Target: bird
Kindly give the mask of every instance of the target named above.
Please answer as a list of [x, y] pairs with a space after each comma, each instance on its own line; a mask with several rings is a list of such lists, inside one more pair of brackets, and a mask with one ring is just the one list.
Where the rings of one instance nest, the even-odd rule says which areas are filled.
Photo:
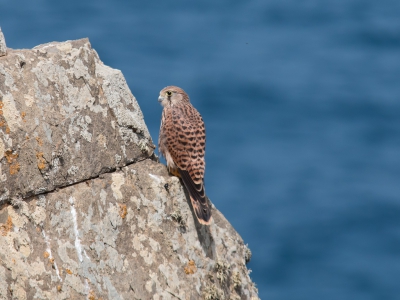
[[178, 176], [187, 190], [196, 216], [200, 224], [206, 225], [210, 225], [212, 220], [211, 213], [211, 209], [205, 191], [204, 183], [205, 163], [205, 152], [206, 134], [204, 122], [199, 112], [193, 107], [187, 94], [183, 89], [175, 86], [167, 86], [161, 90], [158, 99], [163, 108], [160, 128], [158, 145], [160, 154], [166, 159], [168, 171], [173, 175]]

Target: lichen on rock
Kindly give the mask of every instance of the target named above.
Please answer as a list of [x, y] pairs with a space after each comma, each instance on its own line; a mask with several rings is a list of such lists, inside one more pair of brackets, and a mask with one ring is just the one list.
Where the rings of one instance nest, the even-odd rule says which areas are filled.
[[30, 50], [9, 50], [0, 60], [0, 299], [258, 299], [257, 292], [246, 267], [249, 252], [242, 239], [218, 210], [213, 206], [213, 223], [209, 226], [201, 226], [194, 217], [187, 195], [178, 178], [169, 175], [165, 166], [159, 163], [153, 153], [154, 147], [138, 103], [130, 91], [121, 72], [103, 64], [87, 39], [60, 43], [56, 42], [38, 46]]
[[[103, 64], [87, 39], [59, 43], [55, 42], [38, 46], [31, 50], [9, 50], [7, 56], [0, 58], [0, 148], [19, 156], [14, 163], [8, 165], [3, 159], [1, 162], [0, 201], [5, 201], [16, 195], [29, 196], [46, 192], [90, 178], [152, 155], [154, 147], [137, 102], [128, 87], [122, 73]], [[145, 152], [141, 145], [148, 145]]]
[[5, 56], [7, 53], [7, 49], [3, 33], [0, 27], [0, 57], [3, 56]]

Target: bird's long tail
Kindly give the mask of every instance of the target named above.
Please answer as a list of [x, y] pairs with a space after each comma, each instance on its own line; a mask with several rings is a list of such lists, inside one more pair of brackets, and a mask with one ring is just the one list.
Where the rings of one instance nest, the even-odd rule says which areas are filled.
[[194, 183], [188, 172], [184, 170], [179, 170], [180, 176], [189, 194], [192, 205], [197, 218], [199, 222], [204, 225], [210, 225], [212, 220], [211, 214], [211, 210], [206, 194], [205, 196], [204, 185], [203, 183], [199, 184]]

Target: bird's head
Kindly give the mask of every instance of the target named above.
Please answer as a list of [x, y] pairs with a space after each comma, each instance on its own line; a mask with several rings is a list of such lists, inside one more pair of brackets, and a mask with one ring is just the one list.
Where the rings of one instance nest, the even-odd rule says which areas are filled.
[[189, 98], [185, 91], [182, 89], [178, 87], [174, 86], [168, 86], [166, 87], [160, 91], [160, 96], [159, 94], [158, 100], [164, 108], [165, 107], [171, 107], [180, 103], [185, 102], [183, 101], [189, 102]]

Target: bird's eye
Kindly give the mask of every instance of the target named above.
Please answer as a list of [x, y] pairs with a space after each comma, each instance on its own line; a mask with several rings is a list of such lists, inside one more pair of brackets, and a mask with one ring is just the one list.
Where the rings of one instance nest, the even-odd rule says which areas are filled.
[[167, 91], [166, 93], [169, 97], [170, 95], [171, 97], [172, 93], [171, 91]]

